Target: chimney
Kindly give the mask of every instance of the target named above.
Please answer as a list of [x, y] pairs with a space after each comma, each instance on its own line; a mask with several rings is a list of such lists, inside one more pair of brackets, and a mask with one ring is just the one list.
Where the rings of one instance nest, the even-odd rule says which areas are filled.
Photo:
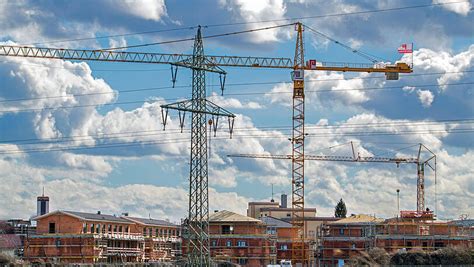
[[281, 199], [280, 208], [287, 208], [287, 195], [285, 194], [281, 194]]
[[97, 211], [97, 214], [100, 215], [101, 213], [101, 211]]
[[121, 214], [124, 216], [127, 217], [129, 216], [129, 213], [127, 212], [125, 212]]
[[42, 196], [38, 196], [37, 199], [37, 216], [40, 216], [49, 213], [49, 197], [44, 195], [44, 187]]

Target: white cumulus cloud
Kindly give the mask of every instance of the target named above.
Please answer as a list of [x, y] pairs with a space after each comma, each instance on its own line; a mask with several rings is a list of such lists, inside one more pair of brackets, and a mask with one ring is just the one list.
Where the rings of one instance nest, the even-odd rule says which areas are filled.
[[432, 92], [428, 90], [418, 90], [417, 93], [420, 103], [421, 101], [422, 106], [426, 108], [430, 107], [434, 99], [434, 96]]
[[447, 10], [448, 10], [461, 15], [466, 16], [468, 15], [472, 8], [472, 4], [468, 1], [463, 2], [453, 3], [453, 1], [447, 0], [433, 0], [433, 4], [445, 4], [441, 6]]

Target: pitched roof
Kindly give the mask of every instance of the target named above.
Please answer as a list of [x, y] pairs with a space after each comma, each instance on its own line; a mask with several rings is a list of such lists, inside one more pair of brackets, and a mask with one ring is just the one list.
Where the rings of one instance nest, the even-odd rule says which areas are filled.
[[212, 222], [250, 222], [261, 223], [261, 220], [238, 214], [230, 211], [225, 210], [221, 210], [223, 211], [216, 212], [209, 217], [209, 221]]
[[383, 222], [384, 220], [370, 215], [360, 214], [358, 215], [353, 215], [349, 217], [338, 220], [339, 221], [330, 222], [330, 224], [355, 224], [360, 223], [358, 224], [369, 223], [376, 223]]
[[125, 216], [122, 217], [122, 218], [127, 220], [135, 222], [141, 224], [153, 226], [170, 226], [175, 227], [178, 226], [170, 222], [164, 220], [141, 218]]
[[57, 211], [52, 212], [36, 217], [33, 218], [33, 220], [36, 220], [44, 218], [59, 213], [71, 216], [77, 218], [81, 220], [96, 221], [101, 221], [114, 222], [131, 224], [132, 222], [129, 221], [117, 216], [104, 214], [90, 213], [82, 212], [57, 210]]
[[261, 218], [261, 220], [266, 224], [270, 226], [273, 226], [277, 228], [291, 228], [292, 226], [292, 224], [283, 220], [279, 219], [269, 216], [266, 216]]
[[14, 234], [1, 234], [0, 237], [0, 249], [12, 249], [17, 248], [21, 246], [21, 240], [19, 236]]
[[80, 212], [72, 211], [62, 211], [67, 214], [71, 214], [82, 218], [86, 220], [103, 221], [107, 221], [125, 223], [130, 223], [130, 221], [123, 219], [123, 218], [112, 215], [103, 214], [91, 213]]

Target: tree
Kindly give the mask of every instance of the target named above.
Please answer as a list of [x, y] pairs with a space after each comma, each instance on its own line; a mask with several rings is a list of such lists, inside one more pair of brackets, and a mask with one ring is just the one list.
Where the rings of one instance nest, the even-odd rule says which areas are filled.
[[341, 199], [337, 204], [335, 208], [335, 217], [338, 218], [346, 218], [347, 211], [346, 206], [344, 202], [341, 197]]

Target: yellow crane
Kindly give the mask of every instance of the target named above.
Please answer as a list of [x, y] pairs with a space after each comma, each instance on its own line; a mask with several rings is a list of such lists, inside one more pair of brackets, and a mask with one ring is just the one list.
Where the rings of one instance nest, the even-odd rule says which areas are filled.
[[[209, 208], [208, 203], [207, 137], [206, 114], [227, 117], [232, 131], [234, 115], [205, 99], [205, 71], [226, 74], [220, 67], [237, 67], [283, 69], [288, 69], [292, 70], [294, 88], [293, 93], [293, 126], [292, 143], [293, 147], [292, 160], [292, 193], [293, 223], [298, 230], [298, 236], [294, 243], [292, 259], [296, 263], [307, 265], [309, 258], [304, 249], [305, 238], [303, 229], [304, 207], [304, 107], [304, 71], [378, 72], [385, 73], [388, 80], [397, 80], [399, 73], [409, 73], [413, 70], [408, 64], [400, 62], [395, 64], [372, 63], [339, 63], [304, 61], [303, 24], [299, 23], [293, 23], [297, 32], [295, 55], [294, 60], [288, 58], [208, 55], [204, 54], [201, 30], [200, 26], [194, 39], [194, 54], [151, 53], [103, 50], [51, 48], [11, 45], [0, 45], [0, 56], [70, 60], [158, 64], [168, 64], [193, 69], [193, 84], [192, 99], [186, 102], [162, 106], [166, 109], [176, 109], [180, 111], [188, 111], [192, 113], [191, 138], [191, 158], [188, 220], [190, 232], [189, 238], [188, 259], [191, 264], [208, 265], [210, 260], [208, 225]], [[236, 33], [252, 32], [249, 30]], [[224, 34], [211, 37], [229, 35]]]

